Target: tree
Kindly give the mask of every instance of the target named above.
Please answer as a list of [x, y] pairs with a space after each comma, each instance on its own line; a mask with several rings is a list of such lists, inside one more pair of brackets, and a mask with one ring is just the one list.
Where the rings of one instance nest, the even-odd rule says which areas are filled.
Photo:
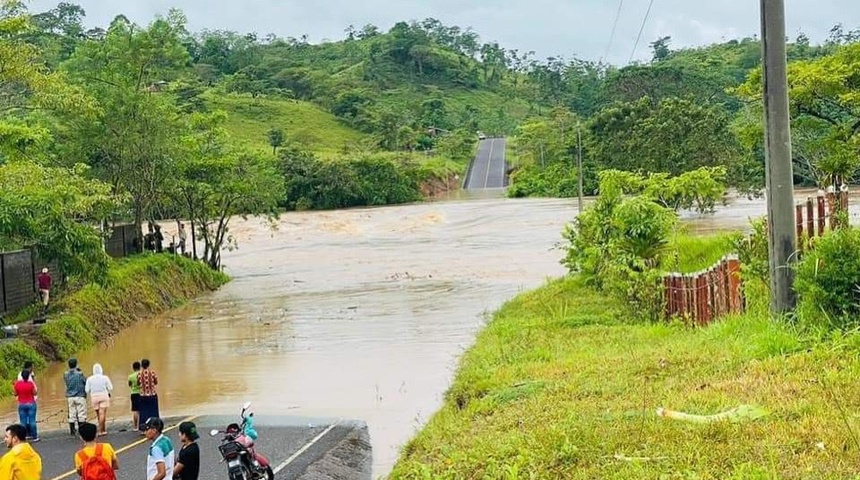
[[588, 123], [589, 138], [588, 145], [589, 157], [601, 167], [630, 171], [661, 172], [676, 175], [702, 167], [728, 165], [739, 157], [739, 146], [729, 127], [731, 120], [729, 114], [718, 106], [700, 104], [690, 99], [678, 98], [666, 98], [655, 105], [646, 97], [636, 102], [614, 104], [595, 115]]
[[[860, 43], [838, 47], [832, 54], [818, 59], [793, 62], [789, 66], [789, 77], [791, 109], [793, 124], [792, 136], [794, 160], [800, 177], [819, 186], [839, 185], [850, 180], [860, 167], [860, 87], [857, 82], [857, 72], [860, 68]], [[750, 75], [746, 83], [737, 89], [738, 95], [750, 102], [755, 120], [754, 124], [756, 135], [747, 135], [749, 149], [758, 149], [761, 129], [760, 112], [762, 107], [761, 92], [761, 71], [757, 70]], [[836, 32], [837, 36], [849, 35]]]
[[262, 215], [270, 219], [276, 218], [278, 203], [284, 196], [283, 182], [273, 162], [258, 157], [255, 153], [231, 146], [222, 126], [227, 117], [222, 111], [209, 114], [193, 113], [190, 118], [187, 132], [182, 141], [182, 155], [178, 163], [173, 188], [177, 193], [175, 201], [182, 209], [183, 214], [194, 221], [198, 234], [204, 241], [204, 261], [213, 269], [220, 269], [222, 248], [236, 246], [236, 239], [229, 235], [229, 223], [234, 216]]
[[665, 36], [655, 41], [650, 44], [653, 52], [653, 61], [660, 61], [665, 59], [669, 57], [671, 53], [670, 44], [671, 40], [671, 36]]
[[188, 54], [181, 40], [185, 30], [185, 19], [179, 11], [172, 11], [168, 17], [157, 19], [146, 28], [139, 27], [122, 18], [115, 19], [103, 41], [87, 41], [80, 45], [71, 59], [63, 66], [73, 80], [77, 82], [93, 97], [98, 99], [99, 111], [96, 120], [74, 116], [67, 119], [75, 126], [68, 139], [72, 145], [69, 152], [73, 157], [86, 158], [99, 176], [112, 185], [114, 193], [131, 195], [134, 221], [139, 232], [144, 219], [155, 217], [162, 188], [174, 171], [172, 164], [181, 126], [178, 112], [172, 97], [159, 93], [155, 87], [158, 83], [172, 80], [188, 62]]
[[26, 34], [32, 26], [21, 2], [4, 0], [0, 5], [0, 164], [5, 160], [28, 157], [34, 149], [44, 147], [50, 139], [50, 134], [45, 128], [28, 121], [28, 115], [35, 110], [46, 110], [56, 112], [75, 112], [85, 115], [92, 112], [92, 102], [80, 90], [70, 86], [60, 74], [50, 72], [42, 60], [41, 51], [34, 45], [28, 42]]
[[273, 148], [273, 155], [277, 155], [277, 149], [282, 146], [285, 140], [283, 129], [273, 128], [268, 131], [267, 136], [269, 143]]
[[0, 166], [0, 245], [20, 247], [32, 245], [43, 258], [59, 261], [61, 269], [64, 273], [98, 281], [104, 278], [107, 267], [107, 258], [103, 249], [103, 239], [96, 227], [112, 213], [121, 199], [110, 194], [110, 186], [94, 180], [86, 179], [87, 166], [79, 164], [70, 169], [45, 167], [33, 162], [17, 161]]

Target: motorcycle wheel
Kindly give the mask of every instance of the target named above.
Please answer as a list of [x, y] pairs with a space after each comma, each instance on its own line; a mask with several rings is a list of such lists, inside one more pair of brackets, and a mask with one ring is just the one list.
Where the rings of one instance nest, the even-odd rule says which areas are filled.
[[274, 473], [271, 467], [267, 465], [266, 470], [266, 476], [267, 480], [274, 480]]
[[251, 476], [248, 470], [245, 466], [241, 466], [241, 468], [230, 472], [229, 480], [250, 480]]

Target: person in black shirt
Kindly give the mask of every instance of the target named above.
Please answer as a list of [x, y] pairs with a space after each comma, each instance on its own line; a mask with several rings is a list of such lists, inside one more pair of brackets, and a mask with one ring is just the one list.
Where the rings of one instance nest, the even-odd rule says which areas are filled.
[[174, 469], [173, 478], [181, 480], [198, 480], [200, 465], [199, 447], [196, 441], [199, 437], [196, 426], [193, 422], [183, 422], [179, 425], [180, 441], [182, 446], [179, 452]]

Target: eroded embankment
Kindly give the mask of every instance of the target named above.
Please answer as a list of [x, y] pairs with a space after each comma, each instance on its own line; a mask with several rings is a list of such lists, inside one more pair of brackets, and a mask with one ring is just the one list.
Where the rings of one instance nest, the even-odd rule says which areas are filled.
[[111, 266], [103, 284], [89, 284], [59, 300], [52, 310], [48, 323], [37, 328], [22, 326], [18, 338], [0, 343], [0, 378], [3, 386], [0, 390], [0, 394], [9, 394], [9, 386], [26, 360], [33, 361], [37, 369], [43, 367], [49, 362], [63, 360], [96, 344], [135, 322], [146, 319], [179, 305], [203, 292], [216, 289], [228, 280], [226, 275], [212, 270], [205, 265], [179, 256], [162, 254], [137, 256], [118, 261]]

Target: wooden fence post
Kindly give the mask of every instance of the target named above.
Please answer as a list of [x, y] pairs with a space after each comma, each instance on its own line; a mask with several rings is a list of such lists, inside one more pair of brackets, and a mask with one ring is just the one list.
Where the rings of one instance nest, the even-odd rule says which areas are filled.
[[729, 286], [728, 293], [730, 298], [731, 312], [734, 313], [740, 313], [742, 310], [741, 292], [740, 269], [740, 260], [736, 257], [728, 257], [727, 264]]
[[818, 211], [818, 235], [819, 237], [823, 236], [825, 231], [826, 225], [826, 215], [825, 194], [823, 190], [819, 190], [817, 195]]
[[804, 221], [803, 216], [803, 205], [796, 205], [796, 229], [798, 244], [798, 248], [801, 252], [803, 249], [803, 225]]
[[[807, 200], [806, 208], [807, 224], [807, 233], [810, 239], [811, 238], [815, 237], [814, 207], [813, 199], [810, 196]], [[800, 241], [800, 239], [797, 240]]]

